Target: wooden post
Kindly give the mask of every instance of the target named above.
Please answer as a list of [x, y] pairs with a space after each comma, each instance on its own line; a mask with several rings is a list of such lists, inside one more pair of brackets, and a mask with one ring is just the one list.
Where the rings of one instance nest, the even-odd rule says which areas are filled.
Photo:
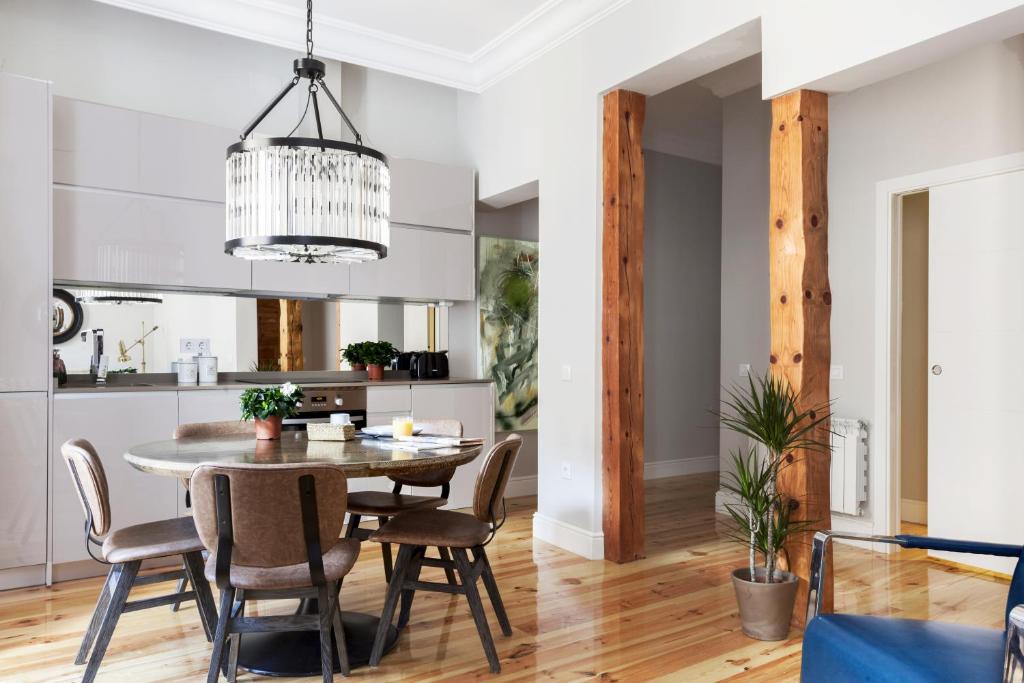
[[280, 300], [280, 371], [295, 371], [304, 369], [304, 359], [302, 343], [302, 302], [297, 300]]
[[[771, 366], [774, 373], [786, 378], [798, 395], [803, 410], [824, 405], [829, 401], [831, 292], [828, 278], [827, 207], [828, 97], [822, 92], [798, 91], [775, 98], [772, 103], [770, 182], [770, 218]], [[792, 536], [786, 547], [790, 569], [801, 578], [795, 614], [797, 623], [804, 622], [813, 530], [830, 528], [830, 453], [826, 451], [798, 451], [781, 471], [778, 484], [780, 492], [795, 501], [794, 520], [810, 520], [810, 529]], [[832, 611], [831, 570], [827, 571], [826, 611]], [[815, 436], [828, 443], [828, 426], [823, 426]]]
[[261, 369], [279, 368], [280, 362], [280, 304], [278, 299], [257, 299], [257, 367]]
[[603, 434], [603, 522], [605, 559], [621, 563], [641, 559], [644, 554], [645, 526], [644, 495], [644, 411], [643, 364], [644, 354], [643, 313], [644, 163], [641, 146], [646, 97], [634, 92], [619, 90], [605, 95], [603, 122], [603, 305], [602, 310]]

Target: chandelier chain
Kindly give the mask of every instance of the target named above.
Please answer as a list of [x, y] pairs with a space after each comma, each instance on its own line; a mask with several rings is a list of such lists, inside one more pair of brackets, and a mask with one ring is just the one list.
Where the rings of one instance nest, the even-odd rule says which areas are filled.
[[307, 12], [306, 35], [307, 58], [312, 58], [313, 54], [313, 39], [312, 34], [313, 30], [312, 9], [312, 0], [307, 0]]

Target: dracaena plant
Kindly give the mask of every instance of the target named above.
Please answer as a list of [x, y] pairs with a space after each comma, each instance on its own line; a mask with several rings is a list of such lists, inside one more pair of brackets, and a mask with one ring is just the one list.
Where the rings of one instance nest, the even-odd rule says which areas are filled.
[[811, 457], [827, 457], [828, 445], [821, 437], [829, 416], [830, 403], [803, 409], [797, 394], [785, 379], [769, 373], [755, 379], [749, 376], [747, 386], [735, 386], [727, 391], [718, 416], [723, 426], [757, 443], [762, 447], [732, 453], [733, 471], [726, 474], [722, 486], [737, 497], [739, 502], [725, 505], [734, 525], [732, 537], [748, 546], [750, 579], [755, 581], [756, 555], [762, 553], [767, 582], [774, 582], [778, 554], [789, 535], [806, 527], [812, 520], [791, 520], [792, 509], [790, 499], [779, 493], [777, 486], [778, 474], [787, 464], [787, 456], [797, 450], [813, 450]]
[[249, 420], [255, 418], [263, 420], [276, 416], [284, 418], [290, 417], [296, 413], [298, 404], [304, 395], [300, 387], [288, 382], [283, 385], [248, 389], [241, 394], [240, 401], [242, 420]]

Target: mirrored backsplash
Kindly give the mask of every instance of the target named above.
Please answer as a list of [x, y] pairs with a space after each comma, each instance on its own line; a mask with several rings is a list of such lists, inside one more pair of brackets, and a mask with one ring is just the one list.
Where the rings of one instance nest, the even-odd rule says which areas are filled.
[[[110, 371], [171, 372], [171, 362], [195, 355], [208, 348], [207, 355], [216, 356], [220, 372], [237, 372], [276, 369], [267, 349], [279, 343], [280, 325], [274, 325], [278, 301], [218, 295], [145, 292], [146, 299], [162, 299], [159, 303], [107, 302], [90, 290], [62, 287], [81, 299], [83, 319], [80, 332], [68, 341], [55, 346], [70, 373], [88, 373], [93, 346], [91, 330], [102, 329]], [[351, 369], [340, 359], [340, 350], [352, 342], [386, 340], [405, 351], [448, 348], [448, 308], [402, 302], [332, 301], [301, 301], [301, 335], [304, 371]]]

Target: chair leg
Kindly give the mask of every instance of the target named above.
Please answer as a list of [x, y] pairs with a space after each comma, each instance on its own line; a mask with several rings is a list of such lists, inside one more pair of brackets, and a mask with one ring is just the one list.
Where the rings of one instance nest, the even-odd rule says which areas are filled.
[[[184, 592], [188, 584], [187, 565], [186, 567], [183, 562], [183, 570], [187, 573], [177, 581], [175, 592]], [[179, 610], [181, 602], [178, 601], [171, 604], [170, 608], [172, 612], [176, 612]]]
[[472, 577], [470, 563], [465, 549], [459, 548], [451, 548], [457, 566], [465, 593], [492, 673], [500, 673], [500, 663], [487, 621], [480, 595], [477, 589], [476, 582]]
[[346, 538], [354, 538], [361, 520], [361, 515], [349, 513], [349, 521], [345, 535]]
[[[445, 567], [444, 571], [449, 585], [457, 585], [457, 582], [455, 574], [455, 570], [450, 567]], [[448, 548], [446, 547], [439, 547], [438, 549], [439, 557], [443, 560], [452, 561], [452, 557]]]
[[371, 668], [379, 665], [387, 635], [403, 586], [407, 569], [415, 546], [401, 545], [397, 557], [395, 568], [387, 591], [384, 605], [380, 619], [369, 662]]
[[[382, 543], [381, 548], [386, 582], [390, 583], [393, 571], [392, 552], [391, 544], [387, 543]], [[389, 520], [389, 518], [385, 516], [378, 516], [378, 528], [383, 527]]]
[[350, 675], [350, 666], [347, 654], [347, 644], [341, 614], [340, 594], [341, 582], [339, 581], [336, 588], [334, 606], [332, 619], [333, 625], [334, 640], [339, 661], [341, 674], [346, 677]]
[[82, 678], [83, 683], [91, 683], [95, 678], [121, 613], [122, 613], [130, 591], [142, 562], [134, 561], [119, 565], [120, 569], [106, 608], [96, 639], [95, 645]]
[[473, 556], [476, 561], [482, 561], [484, 565], [482, 576], [484, 584], [493, 608], [495, 612], [504, 636], [509, 637], [513, 635], [512, 629], [495, 579], [484, 548], [481, 546], [472, 549]]
[[[403, 588], [401, 595], [401, 605], [398, 622], [398, 628], [401, 629], [407, 625], [410, 617], [412, 604], [415, 596], [415, 590], [411, 588]], [[414, 549], [409, 565], [406, 571], [406, 576], [408, 581], [417, 581], [419, 577], [422, 567], [422, 560], [425, 555], [426, 548], [421, 546]]]
[[323, 683], [333, 683], [333, 648], [331, 639], [333, 624], [333, 613], [335, 609], [334, 602], [331, 598], [331, 591], [327, 585], [320, 585], [318, 589], [319, 632], [322, 675]]
[[218, 618], [215, 602], [209, 584], [204, 575], [204, 565], [201, 552], [186, 553], [183, 557], [186, 574], [189, 583], [191, 583], [195, 591], [195, 599], [207, 640], [212, 641]]
[[[225, 672], [228, 683], [235, 683], [237, 674], [237, 667], [240, 645], [241, 633], [236, 633], [228, 636], [228, 656], [225, 668]], [[236, 590], [235, 601], [233, 608], [232, 618], [236, 618], [244, 616], [245, 608], [245, 595], [243, 589]]]
[[224, 659], [225, 643], [228, 633], [229, 620], [231, 616], [235, 593], [235, 588], [228, 587], [221, 590], [221, 600], [218, 620], [213, 642], [213, 647], [207, 679], [207, 683], [217, 683], [219, 677], [222, 661]]
[[115, 584], [120, 573], [120, 565], [112, 565], [105, 580], [79, 650], [74, 661], [76, 665], [84, 664], [91, 648], [110, 599], [111, 585]]

